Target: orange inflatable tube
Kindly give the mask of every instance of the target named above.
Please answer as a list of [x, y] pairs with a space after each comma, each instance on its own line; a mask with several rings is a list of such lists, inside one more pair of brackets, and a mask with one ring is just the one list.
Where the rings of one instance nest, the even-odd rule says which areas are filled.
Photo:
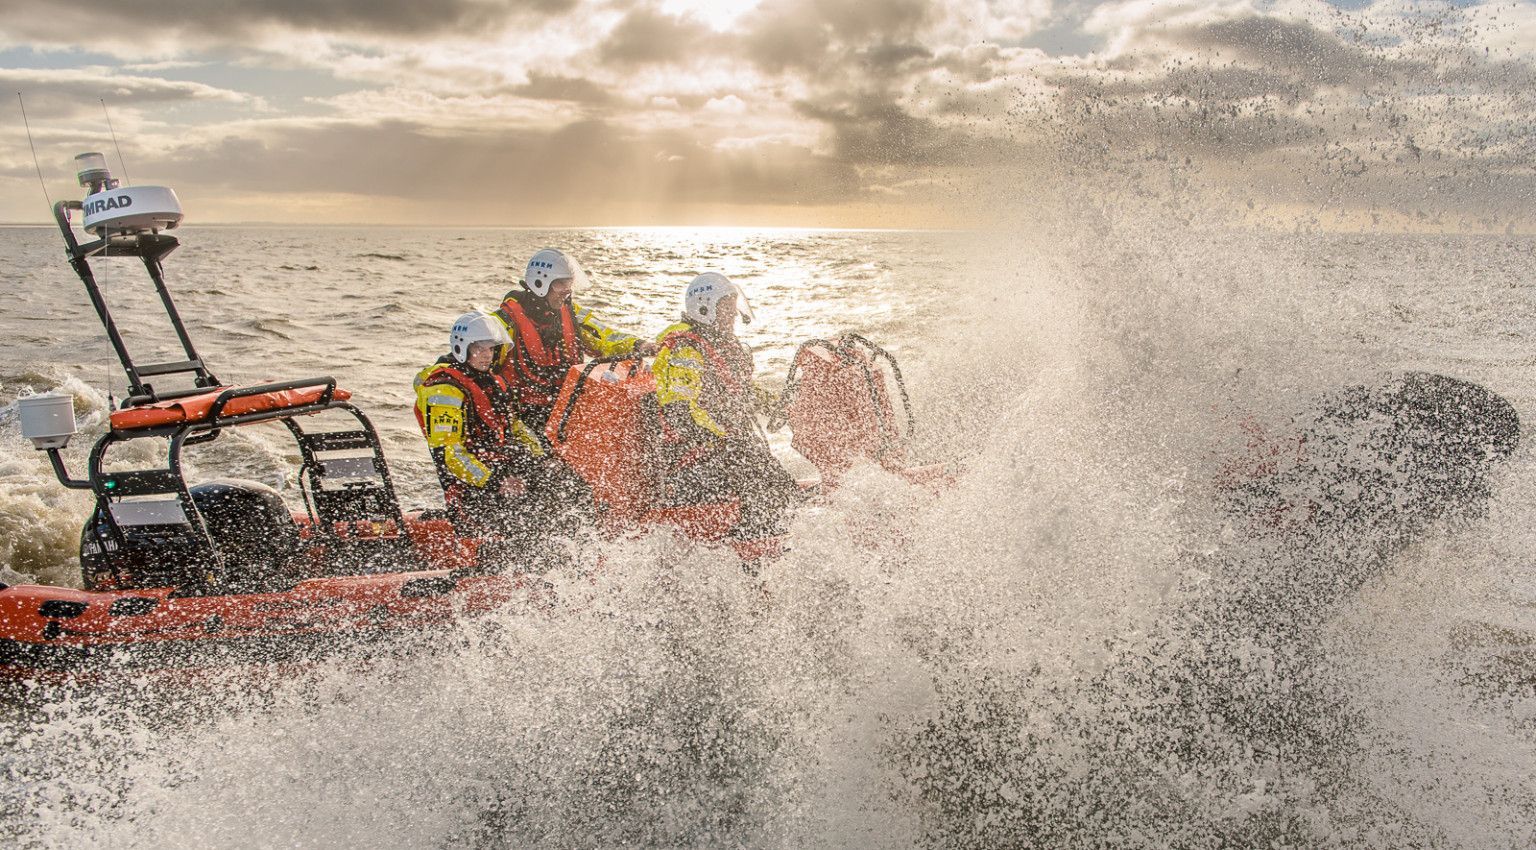
[[[237, 387], [224, 386], [197, 395], [118, 410], [110, 414], [110, 425], [113, 430], [120, 431], [143, 429], [183, 423], [194, 423], [206, 420], [220, 394]], [[226, 417], [300, 407], [319, 402], [326, 389], [324, 385], [264, 393], [230, 399], [221, 412]], [[344, 401], [350, 398], [350, 392], [336, 387], [332, 395], [333, 401]]]

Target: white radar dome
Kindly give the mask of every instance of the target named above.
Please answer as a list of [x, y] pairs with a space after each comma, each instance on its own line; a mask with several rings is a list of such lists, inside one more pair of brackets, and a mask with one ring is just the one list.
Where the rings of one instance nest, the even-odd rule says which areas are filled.
[[84, 229], [100, 237], [126, 233], [135, 233], [176, 228], [184, 216], [177, 197], [170, 188], [151, 186], [109, 188], [89, 195], [82, 201]]
[[149, 231], [175, 228], [182, 221], [183, 215], [177, 196], [171, 189], [157, 186], [120, 187], [119, 181], [113, 178], [103, 155], [97, 151], [76, 155], [77, 176], [81, 186], [90, 190], [82, 205], [84, 229], [99, 237], [132, 235]]

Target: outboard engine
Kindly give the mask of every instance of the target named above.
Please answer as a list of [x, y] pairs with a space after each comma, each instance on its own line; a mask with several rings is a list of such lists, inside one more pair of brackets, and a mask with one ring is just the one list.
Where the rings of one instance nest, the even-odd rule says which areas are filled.
[[264, 586], [290, 583], [290, 560], [299, 547], [299, 531], [288, 508], [276, 489], [260, 483], [241, 479], [216, 479], [190, 487], [189, 492], [220, 556], [221, 566], [215, 578], [218, 586], [224, 589], [245, 591]]
[[292, 583], [291, 559], [299, 547], [299, 532], [287, 507], [278, 492], [265, 484], [240, 479], [218, 479], [189, 487], [189, 493], [218, 555], [214, 558], [177, 524], [119, 526], [120, 535], [113, 535], [99, 507], [82, 530], [80, 558], [85, 587], [92, 590], [156, 587], [199, 587], [214, 591], [242, 592]]
[[117, 524], [116, 531], [99, 501], [81, 532], [80, 556], [83, 584], [86, 590], [100, 591], [163, 587], [207, 586], [212, 584], [215, 565], [207, 550], [185, 524], [151, 523], [135, 525]]

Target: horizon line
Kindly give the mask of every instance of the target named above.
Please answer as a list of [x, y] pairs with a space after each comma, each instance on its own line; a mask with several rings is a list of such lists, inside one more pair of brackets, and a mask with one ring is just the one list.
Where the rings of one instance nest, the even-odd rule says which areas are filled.
[[[246, 222], [203, 222], [181, 225], [170, 230], [181, 230], [189, 228], [298, 228], [492, 230], [532, 231], [551, 230], [757, 230], [843, 232], [966, 232], [971, 228], [937, 227], [893, 227], [859, 226], [678, 224], [672, 225], [583, 225], [570, 224], [548, 225], [422, 224], [394, 223], [300, 222], [250, 221]], [[36, 228], [57, 229], [56, 222], [34, 222], [13, 221], [0, 223], [0, 228]]]

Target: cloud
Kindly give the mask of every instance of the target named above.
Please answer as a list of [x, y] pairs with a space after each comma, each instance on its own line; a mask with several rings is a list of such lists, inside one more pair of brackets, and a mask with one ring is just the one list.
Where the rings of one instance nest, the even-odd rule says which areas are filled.
[[[795, 101], [796, 113], [825, 127], [832, 156], [851, 164], [904, 164], [914, 167], [952, 164], [997, 147], [995, 139], [974, 136], [944, 124], [942, 108], [931, 108], [928, 115], [916, 115], [918, 100], [935, 95], [920, 93], [916, 84], [938, 70], [959, 69], [970, 83], [993, 80], [1006, 64], [1001, 48], [974, 49], [972, 43], [950, 44], [943, 39], [959, 37], [954, 23], [960, 11], [990, 16], [993, 4], [968, 4], [961, 11], [917, 0], [769, 0], [743, 18], [742, 51], [765, 76], [794, 79], [802, 91]], [[954, 85], [948, 80], [936, 83], [929, 91], [948, 92]], [[1014, 4], [1000, 11], [1014, 14]]]
[[705, 110], [718, 113], [733, 114], [743, 114], [748, 110], [745, 101], [733, 94], [722, 97], [709, 99], [704, 106]]
[[994, 139], [967, 133], [964, 129], [944, 126], [932, 120], [916, 116], [883, 95], [850, 98], [839, 104], [804, 102], [798, 105], [802, 114], [828, 125], [833, 133], [833, 153], [841, 161], [856, 165], [901, 165], [912, 167], [965, 164], [1006, 157], [1007, 145]]
[[1038, 32], [1057, 16], [1059, 10], [1053, 0], [951, 0], [942, 6], [944, 17], [935, 34], [947, 44], [977, 44], [985, 42], [1015, 42]]
[[235, 44], [273, 29], [351, 35], [419, 38], [447, 34], [477, 36], [520, 18], [557, 15], [572, 11], [580, 0], [326, 0], [165, 0], [147, 7], [104, 0], [57, 0], [43, 5], [32, 0], [0, 0], [0, 34], [16, 43], [77, 45], [86, 40], [131, 51], [135, 42], [194, 42], [205, 47], [210, 40]]
[[[666, 203], [830, 204], [856, 190], [857, 175], [845, 165], [801, 147], [776, 143], [720, 150], [684, 132], [635, 133], [601, 121], [579, 121], [549, 133], [535, 129], [445, 134], [438, 128], [404, 122], [361, 124], [332, 122], [272, 124], [257, 132], [177, 146], [139, 167], [171, 179], [226, 191], [260, 187], [269, 192], [370, 194], [424, 200], [458, 197], [501, 207], [504, 221], [552, 223], [575, 220], [606, 204], [652, 200]], [[240, 162], [239, 173], [230, 173], [230, 162]]]
[[931, 195], [943, 192], [946, 187], [945, 180], [929, 177], [925, 177], [897, 181], [891, 184], [881, 183], [869, 183], [863, 187], [863, 192], [870, 195], [883, 196], [893, 199], [907, 198], [918, 195]]
[[[150, 16], [99, 0], [44, 5], [0, 0], [0, 41], [127, 56], [131, 67], [0, 73], [0, 81], [25, 89], [37, 116], [87, 116], [106, 92], [132, 122], [135, 104], [174, 103], [134, 135], [136, 143], [173, 142], [164, 167], [213, 176], [218, 156], [238, 155], [274, 165], [256, 171], [279, 192], [389, 193], [406, 200], [484, 191], [488, 173], [549, 183], [556, 199], [536, 209], [545, 219], [572, 197], [817, 204], [837, 194], [898, 201], [924, 194], [912, 180], [1022, 161], [1043, 144], [1075, 157], [1263, 164], [1275, 181], [1332, 179], [1413, 185], [1408, 171], [1450, 159], [1500, 175], [1535, 157], [1536, 15], [1523, 8], [1434, 11], [1408, 0], [1381, 0], [1347, 13], [1318, 0], [1129, 0], [1091, 5], [1073, 0], [772, 0], [736, 2], [714, 15], [701, 0], [473, 0], [310, 3], [299, 0], [171, 0]], [[262, 106], [261, 100], [233, 89], [267, 68], [286, 68], [291, 79], [334, 83], [302, 99], [306, 121], [235, 121], [209, 104]], [[1044, 39], [1080, 48], [1056, 60], [1031, 46]], [[177, 68], [212, 85], [155, 79]]]
[[529, 75], [529, 83], [505, 88], [505, 92], [518, 96], [539, 100], [551, 100], [572, 102], [593, 105], [602, 105], [614, 102], [617, 97], [606, 88], [588, 79], [576, 77], [568, 77], [534, 72]]
[[842, 59], [853, 65], [879, 56], [882, 49], [899, 46], [915, 46], [918, 33], [927, 25], [939, 20], [938, 6], [920, 0], [767, 0], [743, 19], [745, 54], [765, 72], [777, 74], [792, 70], [821, 77], [846, 71]]
[[1250, 17], [1258, 13], [1249, 0], [1138, 0], [1123, 0], [1095, 5], [1085, 19], [1082, 27], [1085, 32], [1111, 38], [1110, 54], [1123, 53], [1145, 42], [1156, 39], [1159, 32], [1196, 27], [1234, 18]]
[[610, 33], [597, 49], [602, 64], [625, 67], [653, 64], [682, 63], [715, 53], [721, 41], [709, 27], [687, 16], [669, 15], [647, 7], [631, 10]]
[[1239, 62], [1276, 71], [1313, 88], [1345, 85], [1361, 88], [1390, 81], [1395, 74], [1418, 77], [1433, 70], [1427, 62], [1385, 58], [1373, 45], [1347, 43], [1335, 34], [1323, 31], [1306, 22], [1256, 16], [1189, 28], [1171, 37], [1175, 44], [1195, 50], [1208, 50], [1228, 55]]
[[62, 117], [89, 114], [99, 116], [103, 98], [115, 109], [141, 105], [199, 101], [256, 104], [258, 99], [230, 90], [193, 82], [167, 80], [153, 77], [118, 74], [106, 69], [75, 69], [51, 70], [0, 68], [0, 85], [8, 90], [23, 92], [29, 114], [35, 117]]
[[145, 63], [128, 63], [120, 66], [121, 70], [136, 73], [153, 73], [174, 70], [180, 70], [203, 67], [207, 67], [211, 64], [205, 61], [168, 60], [164, 61]]
[[1477, 104], [1499, 103], [1529, 117], [1530, 107], [1519, 102], [1534, 79], [1528, 63], [1494, 61], [1463, 46], [1455, 27], [1446, 22], [1443, 36], [1436, 26], [1411, 39], [1392, 37], [1401, 22], [1336, 31], [1313, 20], [1260, 13], [1243, 3], [1183, 3], [1162, 8], [1140, 1], [1099, 8], [1096, 26], [1115, 29], [1117, 46], [1103, 62], [1063, 63], [1043, 76], [1061, 94], [1065, 108], [1097, 116], [1094, 123], [1116, 126], [1120, 145], [1169, 144], [1180, 138], [1200, 153], [1244, 155], [1257, 148], [1284, 147], [1322, 138], [1380, 155], [1383, 147], [1419, 148], [1427, 139], [1452, 139], [1496, 118], [1496, 110], [1479, 116]]

